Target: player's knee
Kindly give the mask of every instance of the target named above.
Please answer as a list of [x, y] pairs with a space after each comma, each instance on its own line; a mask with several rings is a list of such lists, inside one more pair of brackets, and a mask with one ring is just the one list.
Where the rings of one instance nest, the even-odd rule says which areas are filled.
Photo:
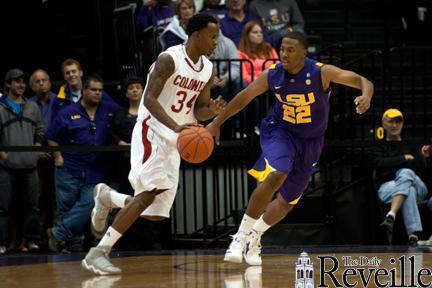
[[295, 206], [283, 198], [281, 194], [277, 194], [279, 195], [276, 197], [279, 208], [287, 213], [291, 211], [293, 208]]
[[144, 215], [146, 216], [141, 216], [144, 218], [151, 221], [161, 221], [167, 219], [167, 217], [159, 216], [152, 216]]
[[279, 171], [275, 171], [268, 175], [268, 176], [265, 181], [269, 188], [275, 191], [280, 188], [286, 179], [287, 178], [287, 174], [284, 173]]
[[152, 191], [147, 191], [149, 192], [144, 192], [134, 197], [133, 200], [134, 202], [138, 203], [143, 210], [149, 206], [154, 201], [155, 197], [155, 193]]

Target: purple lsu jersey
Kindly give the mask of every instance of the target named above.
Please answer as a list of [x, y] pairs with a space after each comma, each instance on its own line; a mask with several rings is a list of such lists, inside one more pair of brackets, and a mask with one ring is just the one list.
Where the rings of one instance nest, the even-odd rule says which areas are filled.
[[307, 139], [323, 136], [327, 127], [329, 108], [329, 99], [330, 93], [324, 90], [321, 77], [321, 68], [324, 64], [305, 57], [305, 65], [298, 74], [291, 77], [284, 69], [282, 63], [273, 65], [269, 68], [268, 77], [268, 82], [269, 90], [273, 92], [277, 100], [275, 105], [273, 106], [272, 113], [276, 121], [285, 128], [295, 137]]

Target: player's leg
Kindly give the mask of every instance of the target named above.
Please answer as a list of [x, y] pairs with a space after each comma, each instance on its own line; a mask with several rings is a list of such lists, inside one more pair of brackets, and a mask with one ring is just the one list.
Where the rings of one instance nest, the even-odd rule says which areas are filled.
[[224, 261], [236, 263], [241, 263], [243, 258], [243, 252], [246, 245], [246, 239], [256, 221], [264, 211], [266, 207], [271, 201], [274, 195], [285, 181], [287, 176], [284, 172], [274, 171], [268, 175], [264, 182], [257, 186], [257, 187], [252, 193], [250, 200], [249, 200], [246, 212], [242, 219], [237, 233], [233, 235], [233, 239], [225, 254]]
[[92, 231], [95, 237], [99, 239], [104, 233], [107, 227], [107, 219], [108, 215], [113, 208], [122, 208], [126, 206], [129, 202], [133, 200], [133, 197], [125, 194], [119, 193], [107, 185], [103, 183], [98, 183], [93, 190], [93, 194], [95, 205], [91, 213], [91, 225]]
[[84, 260], [82, 262], [82, 266], [86, 269], [96, 274], [102, 275], [117, 274], [121, 274], [121, 269], [113, 265], [109, 260], [108, 255], [114, 245], [124, 233], [135, 221], [145, 209], [153, 203], [156, 193], [159, 191], [155, 189], [151, 191], [146, 191], [137, 195], [124, 207], [118, 213], [113, 223], [108, 229], [97, 246], [90, 249]]

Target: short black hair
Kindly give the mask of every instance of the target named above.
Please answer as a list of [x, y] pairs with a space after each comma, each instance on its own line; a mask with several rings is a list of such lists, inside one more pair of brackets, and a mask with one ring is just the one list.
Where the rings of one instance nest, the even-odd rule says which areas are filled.
[[127, 90], [129, 86], [129, 85], [136, 84], [140, 84], [144, 89], [144, 82], [142, 77], [135, 76], [131, 76], [127, 78], [124, 83], [124, 89]]
[[297, 31], [291, 31], [283, 34], [280, 40], [282, 42], [280, 43], [279, 44], [279, 48], [282, 43], [283, 38], [288, 38], [298, 40], [301, 45], [307, 50], [309, 45], [309, 41], [307, 35], [301, 32]]
[[91, 81], [96, 82], [98, 82], [104, 84], [102, 77], [97, 74], [92, 74], [88, 76], [87, 76], [84, 83], [84, 89], [85, 89], [89, 88], [90, 84]]
[[207, 27], [209, 23], [211, 23], [218, 24], [219, 22], [218, 18], [210, 14], [204, 13], [199, 13], [194, 15], [189, 19], [186, 30], [186, 34], [190, 37], [194, 32], [198, 31]]

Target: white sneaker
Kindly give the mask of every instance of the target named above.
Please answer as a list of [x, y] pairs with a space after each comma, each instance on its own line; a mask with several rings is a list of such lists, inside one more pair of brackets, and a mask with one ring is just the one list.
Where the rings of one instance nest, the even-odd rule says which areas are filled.
[[110, 211], [113, 207], [111, 200], [110, 192], [111, 188], [107, 185], [103, 183], [99, 183], [94, 187], [93, 194], [95, 205], [91, 213], [91, 229], [93, 233], [96, 238], [101, 238], [107, 228], [107, 218]]
[[252, 265], [262, 265], [261, 253], [261, 249], [262, 249], [260, 241], [261, 239], [261, 235], [260, 235], [255, 231], [253, 229], [247, 237], [247, 243], [244, 252], [244, 257], [247, 264]]
[[245, 248], [246, 244], [246, 237], [247, 237], [245, 233], [239, 231], [234, 235], [232, 235], [232, 241], [224, 256], [224, 261], [235, 263], [242, 263], [243, 257], [243, 252]]
[[95, 274], [100, 275], [110, 275], [121, 274], [121, 269], [115, 266], [111, 263], [108, 255], [110, 249], [107, 247], [94, 247], [90, 249], [90, 250], [82, 261], [81, 266], [85, 269]]

